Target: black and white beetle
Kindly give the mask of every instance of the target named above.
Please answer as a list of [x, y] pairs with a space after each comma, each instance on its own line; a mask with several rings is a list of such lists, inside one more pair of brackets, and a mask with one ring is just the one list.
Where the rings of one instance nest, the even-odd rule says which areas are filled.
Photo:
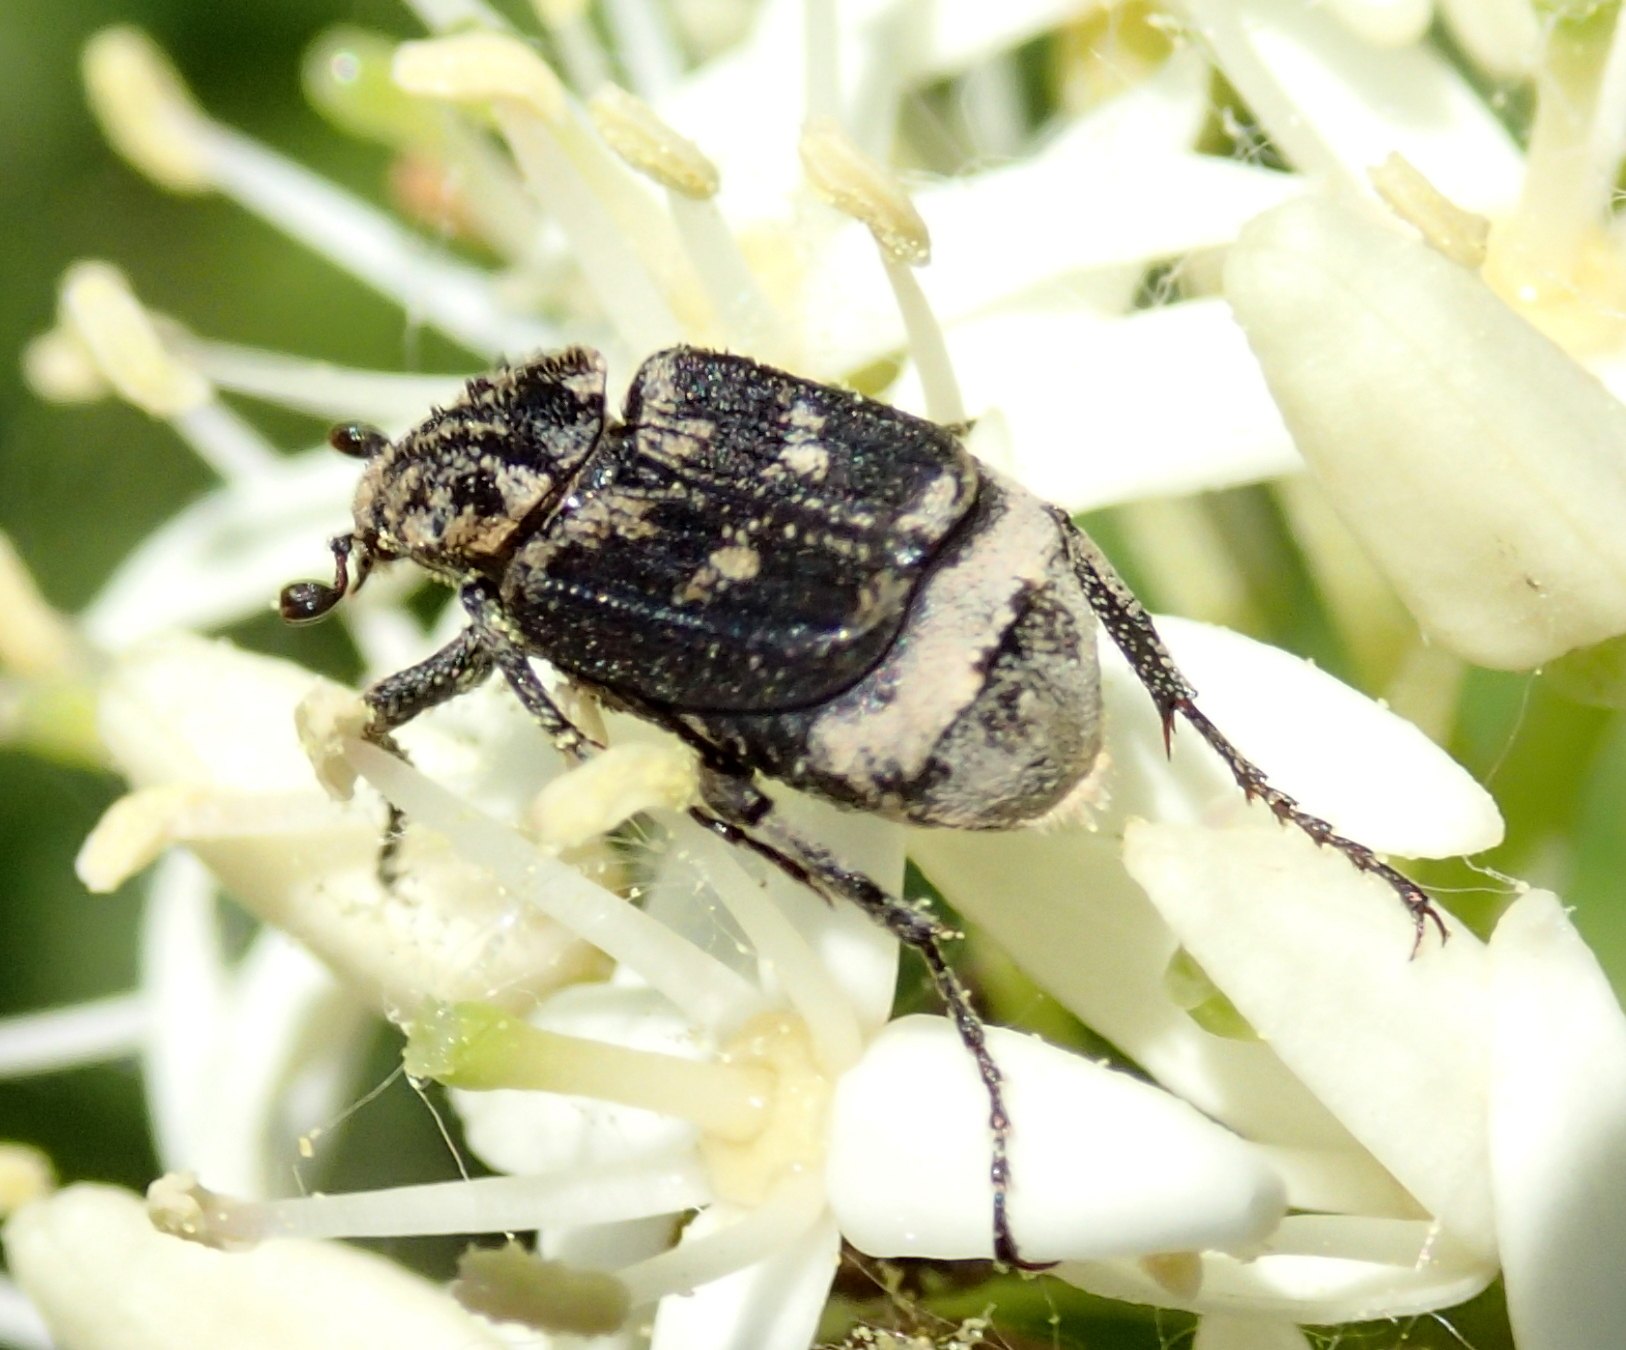
[[409, 558], [456, 587], [471, 624], [439, 653], [368, 688], [369, 737], [395, 751], [392, 730], [499, 671], [563, 752], [579, 756], [600, 747], [559, 711], [528, 663], [541, 656], [601, 700], [669, 730], [697, 751], [703, 768], [696, 820], [828, 898], [853, 901], [923, 957], [986, 1084], [991, 1103], [994, 1246], [1002, 1261], [1019, 1259], [1005, 1214], [1007, 1125], [999, 1070], [986, 1049], [982, 1024], [942, 953], [942, 926], [784, 826], [754, 779], [761, 773], [839, 804], [914, 823], [969, 829], [1013, 829], [1048, 814], [1088, 777], [1102, 749], [1095, 622], [1123, 649], [1162, 715], [1166, 741], [1178, 714], [1222, 756], [1245, 793], [1397, 890], [1421, 935], [1437, 914], [1415, 884], [1268, 784], [1203, 715], [1144, 611], [1099, 550], [1063, 513], [977, 463], [952, 430], [739, 356], [678, 347], [650, 356], [633, 379], [620, 424], [607, 415], [605, 363], [596, 352], [573, 347], [470, 381], [462, 397], [395, 442], [361, 424], [335, 428], [333, 446], [366, 462], [354, 504], [354, 530], [333, 540], [334, 583], [299, 582], [284, 589], [280, 612], [292, 623], [319, 619], [378, 562]]

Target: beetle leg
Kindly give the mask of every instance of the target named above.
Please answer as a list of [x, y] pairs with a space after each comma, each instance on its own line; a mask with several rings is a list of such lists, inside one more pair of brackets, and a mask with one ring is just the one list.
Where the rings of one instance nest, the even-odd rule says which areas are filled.
[[1010, 1123], [1004, 1100], [1003, 1076], [987, 1044], [984, 1024], [943, 950], [944, 940], [952, 935], [936, 917], [893, 896], [865, 874], [846, 867], [823, 847], [801, 837], [778, 821], [772, 800], [745, 776], [706, 768], [701, 776], [701, 804], [689, 812], [697, 822], [730, 843], [753, 852], [829, 902], [851, 902], [922, 958], [965, 1048], [973, 1057], [988, 1097], [992, 1150], [990, 1173], [993, 1191], [994, 1252], [997, 1260], [1012, 1267], [1044, 1269], [1021, 1260], [1006, 1212], [1010, 1173], [1008, 1146]]
[[[403, 760], [410, 758], [391, 733], [424, 712], [475, 687], [490, 675], [493, 663], [477, 632], [467, 628], [458, 637], [420, 663], [375, 682], [362, 695], [370, 715], [364, 733], [367, 740]], [[405, 817], [393, 802], [389, 807], [385, 833], [378, 860], [378, 876], [386, 887], [393, 884]]]
[[605, 746], [572, 723], [549, 695], [531, 666], [524, 646], [513, 637], [511, 625], [496, 595], [485, 582], [468, 582], [460, 590], [460, 598], [473, 623], [488, 660], [499, 669], [521, 703], [549, 736], [558, 750], [574, 760], [580, 760], [590, 751], [602, 750]]
[[1383, 879], [1397, 894], [1412, 916], [1415, 932], [1413, 955], [1420, 947], [1430, 922], [1445, 941], [1448, 931], [1429, 897], [1415, 882], [1379, 858], [1369, 847], [1336, 832], [1328, 822], [1301, 809], [1294, 798], [1270, 784], [1262, 770], [1245, 757], [1196, 706], [1196, 691], [1175, 664], [1147, 612], [1098, 547], [1060, 511], [1053, 509], [1072, 567], [1094, 612], [1154, 701], [1162, 719], [1166, 748], [1177, 716], [1184, 719], [1217, 752], [1248, 799], [1261, 799], [1282, 823], [1298, 827], [1317, 844], [1334, 847], [1358, 869]]

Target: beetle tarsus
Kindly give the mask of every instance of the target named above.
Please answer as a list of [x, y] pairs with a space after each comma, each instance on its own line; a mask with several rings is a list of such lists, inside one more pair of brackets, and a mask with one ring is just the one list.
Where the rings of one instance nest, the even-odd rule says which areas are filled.
[[1223, 760], [1247, 800], [1262, 800], [1282, 824], [1296, 827], [1319, 846], [1333, 847], [1360, 871], [1376, 875], [1394, 890], [1411, 915], [1415, 928], [1412, 956], [1420, 950], [1429, 923], [1434, 924], [1444, 941], [1448, 934], [1442, 918], [1426, 893], [1401, 872], [1381, 860], [1370, 848], [1337, 832], [1330, 823], [1303, 810], [1292, 796], [1274, 787], [1261, 769], [1248, 760], [1196, 705], [1196, 691], [1179, 670], [1146, 611], [1095, 544], [1073, 526], [1063, 511], [1052, 512], [1068, 543], [1069, 555], [1086, 597], [1108, 635], [1114, 640], [1160, 711], [1167, 752], [1175, 715], [1187, 722]]

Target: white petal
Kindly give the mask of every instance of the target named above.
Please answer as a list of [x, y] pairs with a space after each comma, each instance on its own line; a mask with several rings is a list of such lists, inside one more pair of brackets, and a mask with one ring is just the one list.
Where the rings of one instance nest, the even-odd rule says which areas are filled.
[[1472, 1254], [1428, 1221], [1292, 1214], [1284, 1220], [1260, 1254], [1240, 1258], [1214, 1253], [1203, 1255], [1195, 1288], [1174, 1287], [1155, 1278], [1155, 1268], [1127, 1261], [1063, 1264], [1054, 1273], [1070, 1283], [1105, 1297], [1159, 1306], [1319, 1324], [1402, 1318], [1463, 1302], [1481, 1292], [1498, 1273], [1493, 1259]]
[[1460, 655], [1495, 668], [1524, 668], [1626, 630], [1626, 413], [1577, 362], [1503, 304], [1477, 277], [1416, 241], [1330, 202], [1305, 200], [1270, 213], [1246, 229], [1226, 262], [1225, 287], [1301, 451], [1328, 487], [1331, 500], [1430, 635]]
[[[1407, 857], [1446, 857], [1477, 852], [1500, 843], [1504, 826], [1493, 799], [1462, 767], [1412, 725], [1302, 658], [1220, 627], [1163, 615], [1156, 622], [1176, 662], [1198, 691], [1197, 704], [1228, 739], [1265, 772], [1271, 783], [1299, 800], [1304, 808], [1370, 848]], [[1103, 687], [1111, 762], [1107, 785], [1114, 814], [1193, 820], [1240, 799], [1240, 791], [1222, 763], [1188, 726], [1175, 724], [1173, 765], [1164, 753], [1161, 724], [1143, 687], [1112, 644], [1102, 638]]]
[[[321, 791], [294, 729], [293, 708], [319, 681], [302, 668], [185, 634], [153, 639], [121, 657], [104, 687], [100, 714], [102, 734], [112, 756], [137, 787], [179, 783], [203, 792], [266, 793], [264, 817], [250, 834], [195, 842], [193, 850], [231, 895], [261, 919], [289, 932], [381, 1004], [415, 1009], [423, 998], [508, 997], [517, 1003], [595, 968], [600, 958], [534, 909], [517, 903], [476, 868], [462, 864], [428, 842], [408, 843], [408, 878], [392, 893], [378, 884], [377, 869], [382, 813], [375, 803], [332, 803]], [[514, 788], [497, 773], [529, 747], [530, 773], [548, 762], [537, 732], [517, 712], [518, 722], [503, 722], [499, 756], [481, 755], [476, 745], [415, 727], [411, 746], [420, 763], [452, 775], [487, 800]]]
[[64, 1350], [167, 1350], [175, 1345], [229, 1347], [233, 1350], [349, 1350], [363, 1344], [401, 1348], [498, 1347], [502, 1342], [438, 1288], [375, 1255], [335, 1245], [300, 1241], [271, 1242], [246, 1253], [223, 1253], [157, 1233], [138, 1197], [111, 1188], [81, 1184], [19, 1212], [5, 1225], [5, 1248], [12, 1273], [38, 1306]]
[[1489, 1071], [1484, 947], [1455, 923], [1449, 943], [1428, 932], [1414, 958], [1412, 920], [1387, 886], [1299, 836], [1276, 830], [1219, 829], [1138, 823], [1126, 832], [1125, 862], [1185, 947], [1265, 1041], [1397, 1179], [1462, 1241], [1481, 1253], [1495, 1252], [1487, 1168], [1486, 1115]]
[[[809, 1230], [756, 1264], [698, 1287], [692, 1294], [667, 1296], [658, 1304], [650, 1350], [804, 1350], [814, 1339], [840, 1259], [840, 1237], [833, 1219], [827, 1214]], [[681, 1240], [694, 1240], [727, 1224], [726, 1207], [713, 1206], [688, 1225]]]
[[1528, 75], [1540, 59], [1543, 41], [1543, 23], [1532, 0], [1439, 0], [1443, 16], [1453, 35], [1479, 67], [1492, 78], [1510, 80]]
[[[1029, 1037], [989, 1027], [989, 1045], [1002, 1071], [1011, 1118], [1009, 1211], [1016, 1240], [1027, 1259], [1046, 1260], [1185, 1251], [1256, 1243], [1278, 1223], [1286, 1202], [1281, 1182], [1254, 1150], [1185, 1103], [1136, 1079]], [[951, 1022], [938, 1017], [909, 1017], [890, 1024], [840, 1083], [834, 1100], [826, 1175], [831, 1207], [846, 1239], [870, 1254], [963, 1259], [992, 1255], [990, 1152], [986, 1091]]]
[[[949, 328], [946, 339], [971, 417], [982, 418], [995, 409], [1008, 426], [1009, 453], [993, 462], [1042, 498], [1079, 512], [1144, 497], [1190, 493], [1255, 482], [1302, 468], [1302, 462], [1261, 377], [1257, 363], [1221, 300], [1199, 300], [1109, 318], [1082, 308], [1003, 308]], [[912, 365], [888, 396], [907, 410], [925, 411]]]
[[1431, 0], [1328, 0], [1328, 7], [1348, 30], [1369, 43], [1385, 47], [1402, 47], [1415, 42], [1424, 35], [1431, 21], [1433, 8]]
[[1456, 204], [1480, 213], [1499, 213], [1513, 206], [1522, 180], [1522, 161], [1514, 142], [1476, 90], [1443, 56], [1423, 45], [1388, 50], [1355, 42], [1333, 17], [1300, 0], [1185, 0], [1183, 6], [1223, 73], [1263, 122], [1266, 130], [1298, 168], [1309, 173], [1335, 173], [1360, 192], [1368, 189], [1367, 172], [1398, 151]]
[[1341, 1152], [1357, 1147], [1351, 1137], [1262, 1042], [1214, 1036], [1200, 1027], [1170, 996], [1165, 977], [1178, 940], [1123, 867], [1118, 839], [1083, 832], [978, 834], [950, 831], [921, 831], [913, 838], [912, 855], [948, 901], [1007, 951], [1032, 979], [1171, 1091], [1246, 1136]]
[[1490, 943], [1493, 1008], [1490, 1144], [1498, 1237], [1505, 1271], [1510, 1318], [1521, 1350], [1577, 1350], [1611, 1343], [1626, 1323], [1626, 1281], [1621, 1281], [1620, 1254], [1626, 1250], [1626, 1020], [1605, 975], [1552, 894], [1536, 891], [1521, 897], [1501, 918]]

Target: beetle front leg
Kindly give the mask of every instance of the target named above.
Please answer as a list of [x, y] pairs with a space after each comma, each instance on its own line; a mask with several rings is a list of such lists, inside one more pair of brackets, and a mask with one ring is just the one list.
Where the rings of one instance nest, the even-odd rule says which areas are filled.
[[550, 697], [531, 666], [526, 650], [512, 635], [512, 627], [495, 592], [485, 582], [469, 582], [460, 589], [460, 599], [474, 626], [468, 631], [476, 632], [489, 661], [499, 669], [521, 703], [547, 734], [560, 752], [579, 762], [590, 751], [602, 750], [604, 746], [573, 723]]
[[1430, 898], [1415, 882], [1382, 860], [1369, 847], [1336, 832], [1328, 822], [1301, 809], [1294, 798], [1271, 785], [1264, 773], [1232, 744], [1196, 705], [1196, 691], [1178, 668], [1145, 609], [1099, 548], [1060, 511], [1052, 509], [1072, 566], [1090, 606], [1153, 699], [1162, 719], [1165, 745], [1168, 749], [1176, 716], [1184, 719], [1219, 755], [1248, 799], [1261, 799], [1282, 823], [1296, 826], [1318, 844], [1335, 848], [1361, 871], [1377, 875], [1395, 891], [1411, 915], [1415, 927], [1414, 954], [1421, 945], [1428, 923], [1433, 923], [1444, 941], [1448, 933]]
[[1007, 1265], [1027, 1269], [1043, 1269], [1022, 1260], [1009, 1223], [1007, 1202], [1011, 1179], [1008, 1149], [1010, 1122], [1004, 1099], [1003, 1075], [988, 1046], [984, 1025], [942, 948], [951, 933], [936, 918], [898, 898], [864, 874], [846, 867], [823, 847], [800, 836], [779, 822], [772, 800], [743, 775], [702, 768], [700, 804], [689, 811], [696, 821], [728, 842], [751, 851], [828, 901], [852, 903], [921, 957], [963, 1044], [975, 1061], [988, 1098], [992, 1148], [990, 1172], [995, 1259]]
[[[475, 629], [466, 629], [451, 642], [420, 663], [376, 682], [361, 695], [370, 715], [363, 733], [367, 740], [403, 760], [410, 758], [391, 733], [422, 713], [475, 688], [489, 676], [493, 668], [492, 658]], [[404, 822], [403, 813], [392, 803], [389, 807], [384, 839], [378, 859], [378, 875], [386, 886], [392, 884]]]

